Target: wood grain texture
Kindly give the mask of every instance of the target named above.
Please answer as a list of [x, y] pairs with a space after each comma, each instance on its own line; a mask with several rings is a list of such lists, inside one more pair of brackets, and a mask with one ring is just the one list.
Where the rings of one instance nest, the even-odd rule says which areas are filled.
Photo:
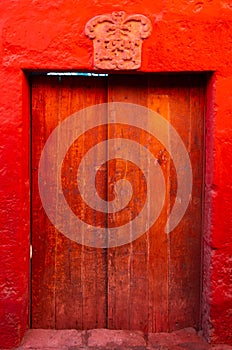
[[[81, 329], [106, 327], [106, 285], [107, 281], [106, 274], [106, 251], [83, 246], [71, 241], [53, 227], [43, 210], [38, 191], [38, 163], [43, 147], [48, 136], [57, 125], [71, 114], [83, 108], [96, 103], [106, 102], [106, 80], [93, 78], [89, 79], [85, 78], [73, 79], [63, 78], [61, 82], [56, 78], [36, 78], [32, 86], [32, 142], [33, 146], [32, 159], [32, 182], [33, 186], [32, 193], [32, 238], [33, 250], [32, 273], [32, 328], [76, 328]], [[70, 183], [64, 183], [68, 177], [70, 168], [76, 169], [76, 165], [82, 156], [97, 139], [98, 130], [94, 130], [92, 134], [84, 135], [77, 145], [69, 150], [62, 168], [63, 179], [63, 188], [68, 185], [72, 188], [75, 184], [70, 176]], [[76, 210], [83, 220], [87, 214], [92, 224], [98, 222], [98, 216], [87, 208], [74, 194], [73, 190], [65, 194], [66, 198], [71, 205], [76, 206]], [[58, 150], [53, 150], [55, 155]]]
[[[167, 236], [164, 232], [164, 227], [167, 220], [167, 210], [168, 202], [166, 198], [165, 205], [159, 218], [154, 226], [140, 238], [130, 244], [112, 249], [109, 249], [109, 265], [108, 298], [109, 302], [108, 306], [111, 317], [109, 320], [109, 327], [113, 328], [140, 329], [144, 331], [161, 331], [166, 329], [168, 316], [168, 275]], [[113, 77], [109, 85], [109, 102], [121, 101], [139, 104], [158, 112], [168, 119], [168, 97], [164, 95], [154, 94], [150, 83], [148, 77], [130, 77], [125, 81], [124, 76]], [[165, 152], [163, 147], [158, 140], [154, 140], [147, 132], [128, 127], [126, 130], [119, 127], [108, 135], [111, 137], [119, 137], [122, 133], [125, 138], [132, 139], [146, 147], [152, 152], [159, 161], [167, 184], [168, 178], [168, 158], [164, 161], [161, 159]], [[138, 179], [134, 176], [135, 187], [140, 189], [140, 196], [134, 195], [134, 202], [131, 207], [131, 212], [133, 212], [133, 204], [142, 199], [145, 194], [141, 181], [141, 177]], [[149, 168], [149, 160], [139, 157], [145, 168]], [[140, 116], [144, 118], [144, 130], [148, 130], [152, 126], [147, 124], [145, 116]], [[150, 219], [148, 212], [141, 222], [141, 226]], [[133, 232], [134, 228], [132, 222], [131, 231]], [[118, 225], [120, 225], [120, 216], [118, 219]]]
[[[37, 328], [71, 328], [84, 329], [95, 328], [128, 329], [141, 330], [145, 332], [164, 332], [191, 326], [198, 327], [199, 323], [201, 276], [201, 231], [203, 168], [204, 156], [204, 80], [196, 76], [183, 76], [182, 80], [174, 76], [136, 75], [111, 75], [107, 78], [91, 77], [66, 78], [59, 82], [57, 78], [34, 77], [32, 87], [32, 238], [33, 247], [32, 278], [32, 327]], [[66, 155], [62, 168], [62, 185], [66, 200], [76, 215], [90, 224], [102, 227], [117, 227], [131, 221], [140, 211], [145, 202], [147, 189], [143, 174], [134, 163], [117, 158], [116, 147], [115, 159], [105, 163], [99, 170], [96, 177], [96, 188], [101, 197], [110, 201], [115, 198], [114, 185], [118, 179], [128, 179], [133, 187], [133, 197], [124, 209], [114, 214], [97, 213], [84, 203], [78, 190], [73, 193], [73, 188], [77, 188], [77, 168], [85, 153], [97, 143], [107, 139], [122, 138], [133, 140], [144, 146], [154, 155], [162, 170], [166, 186], [166, 197], [161, 213], [153, 226], [138, 239], [121, 247], [102, 249], [86, 247], [71, 241], [55, 229], [46, 216], [39, 197], [37, 181], [38, 164], [41, 152], [48, 136], [59, 123], [71, 114], [85, 107], [98, 103], [116, 101], [134, 103], [147, 107], [159, 113], [174, 126], [184, 142], [191, 159], [193, 171], [193, 190], [190, 204], [181, 222], [169, 235], [164, 230], [170, 211], [174, 204], [178, 184], [176, 176], [175, 166], [165, 147], [147, 131], [151, 127], [144, 116], [144, 130], [118, 124], [95, 128], [87, 132], [73, 143]], [[149, 159], [139, 156], [145, 168], [149, 169]], [[150, 212], [148, 211], [141, 225], [150, 220]], [[168, 140], [170, 148], [175, 152], [175, 142]], [[129, 227], [133, 235], [133, 221]], [[91, 190], [86, 183], [86, 192]]]

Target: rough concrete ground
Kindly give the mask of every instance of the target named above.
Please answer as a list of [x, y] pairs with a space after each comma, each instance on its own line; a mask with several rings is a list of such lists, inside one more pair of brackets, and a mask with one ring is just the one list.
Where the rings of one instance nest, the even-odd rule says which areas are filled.
[[106, 329], [97, 329], [84, 331], [74, 330], [49, 330], [35, 329], [27, 331], [27, 332], [21, 344], [16, 350], [31, 349], [41, 349], [45, 350], [52, 349], [67, 350], [88, 349], [125, 350], [123, 349], [145, 350], [145, 349], [168, 350], [232, 350], [232, 346], [226, 345], [210, 345], [192, 328], [189, 328], [170, 333], [153, 333], [146, 335], [142, 332], [136, 331], [112, 330]]

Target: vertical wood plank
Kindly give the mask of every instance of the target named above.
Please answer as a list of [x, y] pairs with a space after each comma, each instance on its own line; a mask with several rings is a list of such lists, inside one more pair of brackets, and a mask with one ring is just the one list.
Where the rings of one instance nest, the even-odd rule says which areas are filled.
[[[150, 143], [150, 149], [157, 159], [162, 170], [166, 186], [166, 193], [165, 200], [162, 211], [156, 222], [151, 228], [149, 232], [149, 305], [150, 309], [149, 318], [149, 332], [161, 332], [168, 331], [168, 287], [169, 239], [164, 230], [167, 222], [168, 214], [170, 203], [169, 195], [170, 187], [169, 179], [170, 175], [170, 157], [164, 145], [153, 139]], [[169, 96], [160, 90], [150, 77], [149, 81], [148, 108], [160, 114], [164, 118], [169, 121]], [[152, 123], [156, 123], [155, 119]], [[168, 130], [166, 130], [167, 134], [168, 136]]]
[[[145, 331], [153, 331], [166, 329], [167, 318], [168, 314], [167, 251], [167, 239], [164, 235], [163, 231], [167, 216], [167, 211], [163, 210], [160, 218], [157, 223], [149, 232], [145, 232], [142, 236], [135, 241], [122, 247], [114, 248], [109, 249], [109, 269], [108, 267], [109, 284], [108, 288], [109, 294], [109, 324], [110, 328], [115, 328], [138, 329]], [[143, 76], [139, 77], [134, 77], [128, 76], [128, 81], [123, 77], [113, 77], [109, 84], [109, 101], [116, 101], [134, 103], [148, 107], [163, 114], [167, 115], [168, 111], [168, 99], [165, 97], [154, 95], [152, 89], [148, 90], [148, 78]], [[118, 126], [117, 129], [110, 129], [109, 138], [122, 136], [131, 139], [148, 148], [158, 159], [163, 151], [163, 147], [157, 140], [153, 140], [149, 134], [143, 131], [130, 126], [127, 128]], [[141, 182], [141, 177], [137, 178], [135, 175], [138, 170], [133, 169], [133, 176], [131, 180], [138, 192], [134, 194], [134, 198], [130, 210], [132, 214], [137, 200], [142, 200], [146, 193], [145, 189]], [[145, 168], [148, 168], [148, 159], [143, 159], [139, 157]], [[144, 118], [144, 129], [149, 131], [149, 125], [147, 125], [146, 116], [140, 116]], [[115, 171], [120, 172], [118, 162], [115, 162]], [[167, 169], [165, 177], [168, 178], [168, 166], [163, 164], [162, 167]], [[118, 216], [116, 224], [120, 225], [121, 217]], [[143, 220], [149, 220], [149, 212]], [[131, 227], [132, 234], [134, 228], [132, 222]], [[141, 222], [142, 227], [145, 222]]]
[[[31, 228], [33, 233], [32, 238], [33, 253], [32, 266], [32, 328], [55, 328], [55, 240], [56, 234], [55, 229], [51, 224], [45, 213], [40, 200], [38, 186], [38, 166], [42, 149], [52, 129], [56, 127], [56, 121], [52, 116], [52, 112], [48, 107], [46, 101], [50, 101], [51, 105], [58, 105], [59, 99], [59, 91], [56, 85], [58, 81], [56, 78], [50, 80], [50, 86], [45, 89], [44, 82], [39, 79], [32, 84], [32, 128], [31, 132], [32, 136], [32, 172], [31, 176], [32, 186], [32, 219]], [[47, 124], [46, 119], [51, 121]]]
[[[135, 242], [119, 247], [109, 249], [108, 256], [108, 304], [109, 328], [120, 329], [147, 329], [147, 320], [146, 315], [148, 306], [147, 299], [147, 271], [144, 267], [144, 273], [141, 279], [141, 269], [137, 269], [138, 265], [142, 267], [146, 259], [147, 253], [147, 238], [145, 234], [142, 239], [136, 243]], [[114, 76], [109, 79], [108, 98], [110, 102], [117, 102], [142, 103], [146, 104], [147, 92], [147, 83], [145, 79], [132, 76], [125, 77], [121, 76]], [[114, 171], [120, 174], [121, 178], [130, 178], [133, 189], [138, 191], [137, 198], [142, 197], [138, 190], [141, 177], [135, 175], [139, 170], [133, 167], [131, 169], [128, 163], [125, 165], [126, 171], [124, 172], [117, 159], [114, 164]], [[116, 138], [120, 137], [132, 139], [137, 139], [139, 143], [140, 135], [139, 131], [129, 127], [123, 127], [119, 125], [114, 128], [109, 127], [109, 138]], [[127, 214], [127, 220], [130, 221], [132, 217], [135, 203], [135, 197]], [[122, 222], [122, 216], [114, 216], [114, 222], [115, 226], [120, 226]], [[141, 295], [143, 299], [143, 309], [140, 306]], [[130, 229], [133, 230], [133, 225]]]
[[190, 87], [187, 86], [181, 89], [177, 87], [171, 97], [172, 102], [171, 107], [172, 123], [176, 128], [185, 144], [190, 156], [192, 166], [193, 182], [192, 197], [188, 208], [183, 219], [176, 228], [170, 235], [170, 266], [169, 297], [169, 316], [170, 330], [179, 329], [188, 326], [199, 328], [200, 308], [201, 278], [201, 237], [202, 221], [201, 217], [202, 213], [203, 177], [204, 131], [204, 110], [205, 106], [204, 97], [204, 83], [200, 78], [189, 82]]

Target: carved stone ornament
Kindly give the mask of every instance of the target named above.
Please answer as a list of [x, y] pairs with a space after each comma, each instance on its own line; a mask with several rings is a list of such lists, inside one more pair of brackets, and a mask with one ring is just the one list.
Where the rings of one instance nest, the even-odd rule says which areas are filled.
[[152, 30], [151, 22], [148, 18], [141, 14], [127, 15], [125, 12], [121, 11], [94, 17], [88, 21], [85, 27], [85, 34], [91, 39], [93, 39], [94, 53], [94, 64], [95, 68], [103, 69], [122, 70], [131, 70], [140, 68], [141, 64], [141, 58], [142, 40], [148, 37]]

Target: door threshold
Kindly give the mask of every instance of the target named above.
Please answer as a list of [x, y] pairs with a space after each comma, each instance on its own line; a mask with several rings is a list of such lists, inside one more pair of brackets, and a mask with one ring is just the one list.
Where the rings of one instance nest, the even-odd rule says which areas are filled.
[[232, 346], [224, 345], [209, 345], [196, 330], [192, 328], [187, 328], [170, 333], [152, 333], [146, 334], [140, 331], [118, 330], [101, 329], [85, 330], [62, 330], [40, 329], [32, 329], [27, 331], [20, 346], [16, 349], [44, 349], [70, 350], [83, 349], [141, 349], [163, 349], [178, 350], [176, 349], [208, 350], [212, 349], [217, 350], [232, 350]]

